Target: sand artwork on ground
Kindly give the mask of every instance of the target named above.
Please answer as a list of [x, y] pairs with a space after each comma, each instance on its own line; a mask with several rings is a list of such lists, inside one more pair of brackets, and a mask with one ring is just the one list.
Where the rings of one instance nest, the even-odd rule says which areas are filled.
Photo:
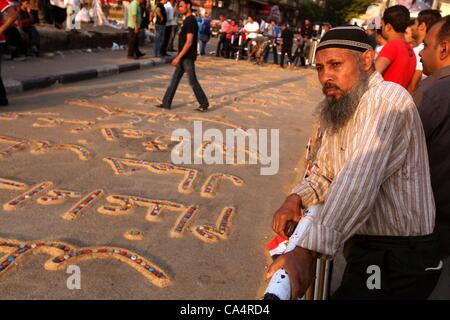
[[31, 140], [20, 138], [5, 136], [0, 135], [0, 143], [9, 144], [7, 148], [0, 150], [0, 159], [6, 157], [11, 156], [17, 152], [27, 149], [29, 149], [31, 153], [36, 155], [43, 154], [51, 150], [58, 150], [69, 151], [74, 153], [78, 156], [80, 160], [88, 160], [91, 156], [90, 152], [84, 147], [72, 144], [57, 144], [42, 140]]
[[172, 238], [179, 238], [183, 236], [185, 231], [192, 219], [193, 219], [199, 208], [197, 205], [191, 205], [187, 206], [183, 204], [165, 200], [158, 200], [135, 196], [113, 195], [107, 196], [107, 201], [113, 205], [106, 205], [102, 206], [97, 209], [98, 213], [105, 215], [115, 216], [128, 215], [133, 213], [135, 207], [143, 207], [147, 209], [145, 220], [152, 222], [160, 222], [161, 218], [160, 215], [163, 210], [178, 212], [179, 216], [169, 234]]
[[0, 276], [13, 268], [32, 254], [46, 254], [52, 257], [44, 263], [45, 270], [64, 270], [68, 265], [72, 265], [84, 260], [101, 259], [114, 259], [127, 264], [144, 276], [149, 282], [158, 287], [167, 287], [172, 282], [165, 271], [152, 262], [141, 256], [131, 251], [122, 248], [106, 246], [98, 246], [94, 247], [78, 248], [62, 242], [40, 240], [29, 242], [25, 242], [9, 239], [4, 239], [0, 238], [0, 252], [5, 254], [0, 259]]
[[215, 243], [220, 240], [224, 240], [228, 238], [229, 231], [231, 226], [231, 221], [237, 209], [233, 207], [224, 207], [217, 221], [216, 226], [212, 226], [206, 225], [195, 226], [193, 231], [194, 235], [203, 241], [210, 243]]
[[152, 162], [134, 159], [124, 159], [108, 157], [104, 159], [112, 168], [116, 175], [124, 175], [133, 173], [143, 168], [153, 173], [162, 174], [182, 174], [183, 178], [178, 187], [178, 191], [182, 193], [188, 193], [192, 192], [194, 182], [198, 174], [197, 170], [178, 166], [168, 163], [156, 162]]
[[[244, 179], [227, 172], [206, 173], [198, 167], [175, 165], [168, 159], [153, 161], [153, 156], [161, 157], [169, 155], [175, 145], [180, 148], [182, 140], [173, 141], [168, 131], [171, 125], [186, 125], [199, 121], [226, 129], [230, 128], [246, 133], [248, 129], [232, 119], [263, 119], [268, 120], [276, 116], [275, 107], [289, 103], [282, 94], [296, 94], [295, 86], [288, 83], [285, 88], [272, 89], [259, 95], [256, 87], [252, 86], [242, 94], [237, 95], [234, 91], [239, 88], [239, 77], [229, 77], [229, 72], [239, 72], [239, 67], [232, 65], [225, 73], [208, 76], [208, 81], [215, 82], [215, 87], [208, 91], [213, 111], [215, 106], [223, 107], [227, 114], [220, 116], [213, 113], [202, 115], [145, 107], [159, 102], [166, 88], [154, 88], [150, 91], [130, 92], [127, 85], [113, 89], [97, 89], [88, 93], [87, 98], [66, 100], [64, 104], [76, 108], [83, 115], [83, 110], [89, 109], [85, 116], [75, 117], [53, 112], [17, 112], [0, 114], [0, 120], [9, 122], [33, 116], [32, 128], [35, 135], [30, 139], [0, 134], [0, 161], [5, 161], [19, 152], [28, 152], [29, 156], [37, 156], [59, 151], [70, 152], [77, 156], [72, 159], [89, 166], [92, 162], [102, 160], [108, 174], [118, 181], [123, 176], [133, 175], [131, 178], [162, 181], [169, 180], [177, 201], [152, 195], [152, 190], [134, 195], [99, 184], [89, 189], [75, 190], [61, 182], [55, 183], [46, 178], [39, 181], [6, 175], [0, 176], [0, 192], [16, 193], [1, 205], [7, 215], [19, 214], [24, 208], [33, 204], [49, 209], [63, 208], [56, 217], [76, 227], [78, 223], [89, 220], [95, 214], [98, 218], [119, 220], [124, 217], [137, 216], [142, 209], [146, 212], [140, 223], [119, 227], [118, 234], [124, 242], [138, 245], [152, 235], [142, 222], [149, 226], [166, 225], [166, 219], [170, 221], [167, 234], [170, 239], [190, 239], [212, 245], [232, 237], [232, 222], [238, 211], [238, 204], [229, 203], [229, 192], [245, 187]], [[62, 270], [83, 260], [110, 259], [121, 261], [140, 273], [153, 285], [162, 288], [174, 283], [166, 271], [145, 257], [125, 248], [107, 245], [78, 247], [56, 240], [45, 239], [26, 241], [2, 238], [0, 233], [0, 277], [35, 253], [51, 256], [44, 264], [45, 270]], [[58, 143], [39, 138], [39, 131], [60, 130], [84, 146], [64, 141]], [[194, 153], [202, 158], [207, 148], [219, 150], [223, 155], [237, 151], [211, 141], [205, 141]], [[115, 97], [139, 100], [126, 107], [114, 107]], [[104, 154], [96, 150], [94, 141], [99, 141], [114, 151]], [[246, 148], [245, 153], [249, 158], [260, 159], [260, 155]], [[191, 96], [193, 92], [181, 86], [178, 93]], [[266, 86], [274, 78], [268, 73]], [[136, 149], [128, 150], [127, 145], [133, 143]], [[169, 76], [159, 76], [159, 80], [168, 80]], [[227, 201], [217, 206], [218, 200]], [[208, 221], [199, 223], [199, 217]], [[228, 88], [224, 94], [220, 87]]]

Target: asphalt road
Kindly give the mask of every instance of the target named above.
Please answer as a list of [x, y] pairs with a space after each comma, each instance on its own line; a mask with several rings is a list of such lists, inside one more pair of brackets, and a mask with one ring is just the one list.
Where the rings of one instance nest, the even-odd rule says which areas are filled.
[[[21, 143], [22, 148], [0, 158], [0, 177], [29, 185], [27, 189], [17, 190], [0, 189], [0, 238], [18, 241], [15, 246], [0, 245], [0, 256], [3, 260], [21, 245], [45, 243], [47, 249], [18, 253], [7, 267], [0, 271], [0, 290], [4, 299], [251, 299], [261, 298], [265, 268], [270, 261], [264, 245], [272, 238], [271, 217], [303, 173], [306, 142], [314, 131], [314, 108], [322, 96], [314, 70], [283, 70], [274, 65], [261, 67], [248, 63], [205, 57], [197, 62], [198, 77], [210, 101], [211, 111], [201, 115], [192, 111], [197, 105], [187, 79], [183, 79], [174, 101], [172, 110], [167, 112], [153, 107], [160, 101], [174, 68], [167, 66], [69, 85], [59, 86], [10, 97], [11, 105], [0, 113], [0, 135], [7, 136], [0, 143], [0, 151]], [[279, 142], [271, 160], [275, 165], [275, 156], [279, 154], [279, 169], [275, 175], [261, 175], [262, 164], [181, 164], [188, 170], [198, 170], [189, 193], [179, 191], [180, 182], [185, 173], [152, 171], [147, 167], [130, 165], [126, 160], [124, 170], [136, 168], [126, 174], [116, 174], [105, 158], [131, 159], [148, 162], [170, 163], [173, 144], [166, 139], [177, 129], [185, 129], [193, 135], [193, 120], [202, 121], [203, 129], [217, 129], [226, 136], [225, 129], [254, 129], [264, 137], [264, 129], [279, 129]], [[82, 198], [67, 198], [61, 204], [41, 205], [37, 199], [53, 189], [76, 191], [83, 198], [95, 190], [102, 189], [105, 194], [69, 221], [63, 215]], [[170, 232], [183, 212], [173, 207], [163, 207], [158, 221], [147, 219], [149, 207], [137, 202], [136, 197], [174, 202], [185, 208], [194, 205], [199, 208], [177, 239]], [[205, 225], [220, 227], [220, 214], [225, 207], [235, 208], [224, 235], [214, 236], [217, 241], [209, 244], [195, 235], [197, 227]], [[125, 206], [121, 215], [99, 214], [99, 207], [118, 205], [107, 202], [107, 195], [131, 196], [131, 210]], [[46, 270], [46, 262], [66, 253], [47, 245], [51, 242], [66, 242], [74, 256], [57, 271]], [[25, 201], [18, 209], [3, 206], [43, 180], [54, 184], [42, 193]], [[225, 179], [220, 180], [214, 198], [202, 196], [203, 185], [209, 176], [224, 173], [241, 178], [244, 185]], [[81, 273], [81, 289], [68, 289], [67, 282], [71, 274], [66, 273], [68, 265], [77, 265]], [[77, 257], [74, 253], [79, 248], [98, 248], [115, 247], [128, 252], [104, 254], [86, 251]], [[129, 240], [122, 234], [133, 227], [143, 232], [143, 239], [138, 241]], [[139, 264], [139, 259], [159, 269], [160, 277], [146, 275], [145, 263]], [[116, 140], [107, 140], [102, 133], [103, 128], [111, 128]], [[73, 149], [73, 145], [84, 148], [82, 155]], [[269, 141], [277, 146], [275, 137], [269, 135]], [[127, 258], [129, 251], [139, 256]]]

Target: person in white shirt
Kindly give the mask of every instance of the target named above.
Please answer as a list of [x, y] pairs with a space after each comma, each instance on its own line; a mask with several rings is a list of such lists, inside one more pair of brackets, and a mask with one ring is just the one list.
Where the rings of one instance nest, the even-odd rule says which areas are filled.
[[248, 46], [248, 52], [249, 54], [252, 50], [251, 46], [251, 42], [256, 39], [260, 31], [260, 27], [258, 23], [259, 22], [254, 21], [252, 17], [250, 15], [247, 20], [247, 22], [244, 26], [242, 31], [245, 32], [246, 36], [246, 41], [241, 43], [241, 52], [240, 57], [244, 59], [246, 54], [245, 50]]
[[247, 34], [247, 39], [256, 39], [260, 30], [260, 28], [258, 22], [254, 21], [252, 17], [249, 16], [247, 22], [244, 27], [245, 30]]
[[80, 9], [80, 0], [64, 0], [64, 3], [66, 7], [67, 16], [66, 19], [66, 30], [69, 31], [76, 30], [80, 30], [81, 28], [79, 21], [75, 21], [75, 24], [74, 22], [75, 16], [79, 13]]
[[414, 93], [418, 86], [420, 81], [427, 77], [423, 74], [423, 66], [419, 54], [424, 48], [423, 41], [427, 33], [431, 28], [441, 17], [440, 11], [438, 10], [427, 9], [420, 12], [414, 23], [411, 27], [412, 37], [419, 44], [413, 49], [416, 56], [416, 69], [412, 79], [407, 89], [410, 94]]
[[166, 11], [167, 19], [165, 31], [163, 44], [161, 49], [161, 53], [164, 57], [164, 55], [168, 56], [167, 51], [169, 45], [169, 41], [171, 36], [173, 27], [172, 24], [174, 17], [174, 10], [171, 1], [167, 1], [167, 2], [164, 6], [164, 7]]

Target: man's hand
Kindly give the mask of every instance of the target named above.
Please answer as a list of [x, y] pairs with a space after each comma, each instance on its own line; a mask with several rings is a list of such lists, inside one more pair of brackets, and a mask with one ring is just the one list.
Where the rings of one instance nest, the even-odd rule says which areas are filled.
[[172, 60], [171, 64], [174, 68], [175, 67], [179, 64], [180, 60], [179, 56], [178, 58], [177, 56], [176, 58]]
[[139, 29], [136, 25], [134, 30], [136, 34], [139, 32]]
[[266, 274], [266, 278], [270, 279], [277, 270], [284, 268], [289, 277], [291, 290], [291, 300], [294, 300], [303, 296], [313, 281], [314, 273], [314, 258], [311, 251], [297, 246], [294, 250], [280, 256], [270, 265]]
[[296, 194], [292, 194], [287, 197], [285, 201], [279, 209], [275, 213], [273, 217], [272, 226], [273, 231], [283, 238], [287, 240], [288, 236], [285, 233], [286, 224], [290, 221], [294, 221], [298, 222], [302, 216], [301, 208], [302, 202], [300, 197]]

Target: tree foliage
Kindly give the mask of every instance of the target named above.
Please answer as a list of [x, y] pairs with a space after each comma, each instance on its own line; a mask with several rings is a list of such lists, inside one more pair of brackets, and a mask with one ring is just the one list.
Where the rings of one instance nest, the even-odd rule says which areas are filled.
[[352, 19], [365, 12], [369, 5], [375, 2], [374, 0], [326, 0], [324, 8], [312, 2], [305, 2], [302, 4], [300, 9], [301, 15], [300, 19], [304, 19], [308, 17], [313, 21], [318, 22], [328, 22], [334, 25], [342, 25], [348, 23]]

